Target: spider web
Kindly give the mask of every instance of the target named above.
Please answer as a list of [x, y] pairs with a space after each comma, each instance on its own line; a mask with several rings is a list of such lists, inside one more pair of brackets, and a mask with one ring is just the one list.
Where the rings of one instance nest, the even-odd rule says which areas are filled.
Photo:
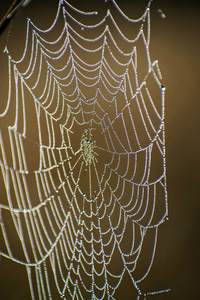
[[[130, 279], [135, 289], [135, 299], [162, 291], [144, 294], [139, 287], [140, 283], [147, 275], [152, 265], [155, 254], [158, 228], [167, 218], [167, 206], [165, 158], [164, 105], [165, 89], [161, 82], [161, 75], [157, 61], [151, 61], [149, 52], [150, 36], [150, 1], [142, 17], [134, 21], [125, 15], [114, 0], [104, 17], [100, 19], [97, 12], [83, 12], [74, 7], [66, 1], [62, 0], [59, 4], [55, 20], [49, 29], [41, 30], [28, 19], [25, 49], [22, 58], [17, 61], [12, 58], [7, 48], [9, 76], [9, 90], [7, 104], [1, 115], [0, 140], [0, 161], [5, 194], [0, 203], [0, 254], [5, 257], [26, 267], [32, 299], [55, 299], [54, 294], [56, 289], [59, 298], [68, 299], [116, 299], [117, 291], [125, 276]], [[120, 23], [120, 19], [130, 30], [126, 36]]]

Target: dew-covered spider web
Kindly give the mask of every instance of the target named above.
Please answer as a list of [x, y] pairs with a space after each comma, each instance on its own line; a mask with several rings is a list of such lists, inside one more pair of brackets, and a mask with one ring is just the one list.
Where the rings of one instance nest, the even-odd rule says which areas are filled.
[[21, 60], [15, 60], [5, 48], [8, 57], [9, 87], [7, 103], [0, 116], [0, 164], [5, 196], [0, 199], [0, 255], [25, 266], [27, 272], [32, 299], [119, 299], [117, 293], [124, 279], [135, 288], [131, 299], [145, 299], [151, 294], [163, 292], [168, 290], [151, 292], [141, 290], [140, 284], [148, 274], [153, 263], [156, 248], [158, 228], [167, 218], [167, 207], [165, 159], [164, 103], [165, 91], [157, 61], [151, 61], [149, 49], [150, 41], [150, 1], [141, 18], [134, 20], [125, 15], [114, 0], [109, 3], [101, 3], [109, 6], [103, 18], [98, 12], [83, 12], [64, 0], [60, 0], [56, 16], [52, 26], [46, 30], [41, 30], [28, 19], [25, 48]]

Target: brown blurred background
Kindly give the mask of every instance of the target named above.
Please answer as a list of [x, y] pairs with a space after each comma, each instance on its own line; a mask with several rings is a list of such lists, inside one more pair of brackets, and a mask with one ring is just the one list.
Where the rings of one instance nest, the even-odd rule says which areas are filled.
[[[148, 297], [150, 299], [169, 299], [176, 300], [200, 299], [199, 281], [200, 277], [200, 186], [200, 104], [199, 93], [200, 71], [200, 37], [199, 33], [200, 27], [200, 5], [193, 1], [174, 1], [154, 0], [151, 9], [151, 41], [150, 48], [152, 60], [158, 59], [166, 89], [166, 143], [167, 175], [169, 214], [169, 221], [160, 227], [156, 257], [151, 271], [144, 285], [150, 290], [170, 288], [171, 293]], [[32, 0], [28, 7], [24, 8], [13, 21], [8, 42], [8, 47], [12, 56], [19, 59], [22, 54], [26, 30], [26, 18], [29, 17], [38, 27], [45, 28], [50, 26], [55, 16], [58, 0]], [[23, 267], [1, 257], [0, 266], [0, 299], [5, 300], [23, 299], [30, 300], [30, 295], [26, 271]], [[0, 104], [5, 102], [8, 87], [7, 66], [7, 56], [3, 53], [9, 28], [0, 37]], [[130, 0], [118, 0], [117, 2], [123, 11], [132, 18], [139, 17], [143, 11], [148, 1]], [[104, 5], [104, 0], [68, 1], [80, 9], [97, 10]], [[8, 0], [0, 0], [0, 17], [1, 19], [12, 2]], [[163, 20], [157, 10], [162, 9], [167, 18]]]

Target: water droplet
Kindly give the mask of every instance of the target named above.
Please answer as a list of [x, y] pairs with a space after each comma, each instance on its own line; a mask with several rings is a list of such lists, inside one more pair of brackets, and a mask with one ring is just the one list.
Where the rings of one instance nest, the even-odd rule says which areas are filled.
[[9, 52], [7, 48], [7, 46], [5, 46], [5, 48], [3, 52], [9, 54]]
[[161, 15], [159, 16], [163, 19], [166, 19], [166, 15], [163, 13], [162, 9], [158, 9], [157, 12]]
[[84, 31], [84, 27], [81, 27], [81, 30]]
[[161, 85], [161, 90], [164, 91], [166, 90], [164, 89], [166, 89], [164, 85]]

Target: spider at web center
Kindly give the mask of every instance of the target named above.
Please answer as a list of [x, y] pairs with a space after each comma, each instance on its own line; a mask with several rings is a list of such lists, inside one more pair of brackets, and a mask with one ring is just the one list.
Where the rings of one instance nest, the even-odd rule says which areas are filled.
[[92, 139], [92, 133], [91, 133], [94, 128], [89, 128], [91, 129], [85, 129], [82, 135], [80, 146], [81, 152], [82, 150], [82, 155], [85, 162], [86, 166], [90, 165], [94, 160], [97, 162], [97, 160], [96, 156], [99, 155], [95, 152], [95, 148], [97, 148], [96, 143], [96, 141]]

